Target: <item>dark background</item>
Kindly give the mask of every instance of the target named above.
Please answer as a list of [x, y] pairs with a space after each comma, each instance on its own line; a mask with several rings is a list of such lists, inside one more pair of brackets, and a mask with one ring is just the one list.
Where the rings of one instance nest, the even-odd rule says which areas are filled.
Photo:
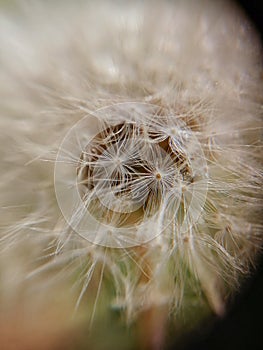
[[198, 330], [189, 335], [187, 341], [181, 344], [172, 345], [171, 349], [184, 350], [262, 350], [263, 348], [263, 258], [258, 263], [257, 272], [250, 276], [240, 294], [236, 296], [230, 307], [229, 311], [225, 318], [221, 320], [210, 320], [209, 324], [205, 324]]
[[243, 9], [247, 15], [252, 21], [254, 24], [256, 28], [260, 33], [261, 35], [261, 39], [263, 39], [263, 1], [261, 0], [240, 0], [235, 2], [240, 5]]
[[[235, 297], [227, 315], [224, 319], [215, 321], [211, 326], [204, 325], [202, 329], [198, 330], [194, 333], [189, 335], [187, 343], [175, 345], [177, 350], [226, 350], [263, 350], [263, 256], [258, 262], [256, 271], [248, 278], [241, 293]], [[241, 7], [250, 19], [261, 36], [261, 41], [263, 45], [263, 0], [241, 0], [237, 2]], [[171, 349], [175, 348], [173, 345]]]

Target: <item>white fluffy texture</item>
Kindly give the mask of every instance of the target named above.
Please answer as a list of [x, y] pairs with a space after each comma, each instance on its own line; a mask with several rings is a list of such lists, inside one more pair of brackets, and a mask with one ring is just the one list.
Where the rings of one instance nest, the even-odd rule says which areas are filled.
[[[16, 5], [0, 9], [0, 84], [1, 176], [0, 180], [1, 202], [1, 284], [3, 300], [12, 302], [24, 287], [42, 292], [53, 275], [55, 283], [73, 274], [81, 286], [78, 305], [84, 295], [95, 294], [95, 303], [91, 313], [93, 318], [104, 277], [113, 281], [115, 298], [110, 302], [124, 308], [129, 321], [139, 312], [152, 306], [166, 304], [174, 311], [202, 301], [202, 290], [214, 312], [223, 313], [225, 297], [238, 280], [238, 275], [249, 270], [249, 265], [260, 245], [262, 226], [260, 215], [262, 207], [262, 170], [260, 162], [262, 151], [261, 81], [260, 48], [250, 25], [236, 9], [221, 1], [71, 1], [18, 1]], [[208, 164], [208, 195], [201, 219], [185, 236], [176, 231], [173, 237], [163, 235], [142, 247], [120, 250], [108, 249], [90, 244], [68, 228], [60, 213], [54, 194], [53, 171], [58, 146], [67, 132], [78, 120], [99, 108], [120, 102], [144, 102], [156, 105], [186, 122], [201, 144]], [[195, 299], [187, 298], [185, 293], [190, 290]], [[95, 281], [88, 287], [93, 275]]]

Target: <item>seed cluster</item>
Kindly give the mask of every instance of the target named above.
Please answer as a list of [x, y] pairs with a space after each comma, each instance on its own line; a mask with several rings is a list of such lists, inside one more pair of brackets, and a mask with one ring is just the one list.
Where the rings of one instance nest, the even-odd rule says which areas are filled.
[[180, 144], [176, 137], [156, 130], [155, 127], [126, 122], [113, 126], [109, 126], [94, 137], [81, 154], [77, 171], [79, 191], [82, 198], [92, 215], [106, 222], [114, 222], [118, 225], [124, 226], [133, 224], [153, 215], [158, 211], [164, 197], [169, 192], [174, 193], [176, 198], [183, 183], [194, 182], [191, 168], [182, 147], [176, 147], [176, 143]]

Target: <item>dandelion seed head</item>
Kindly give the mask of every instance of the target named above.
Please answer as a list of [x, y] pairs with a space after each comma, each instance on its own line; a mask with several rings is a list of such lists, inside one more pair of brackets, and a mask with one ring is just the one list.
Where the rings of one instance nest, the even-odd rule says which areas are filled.
[[65, 2], [17, 1], [14, 14], [5, 7], [0, 15], [0, 71], [1, 115], [0, 184], [1, 196], [0, 277], [3, 299], [14, 304], [23, 294], [26, 302], [48, 304], [47, 299], [70, 291], [76, 313], [84, 311], [91, 325], [112, 307], [119, 310], [128, 324], [135, 322], [145, 313], [160, 309], [180, 323], [189, 309], [194, 310], [195, 316], [205, 310], [223, 315], [227, 297], [239, 287], [243, 277], [251, 271], [262, 243], [262, 78], [261, 49], [251, 26], [244, 17], [223, 2], [212, 2], [150, 1], [118, 2], [105, 0], [100, 3], [89, 1]]

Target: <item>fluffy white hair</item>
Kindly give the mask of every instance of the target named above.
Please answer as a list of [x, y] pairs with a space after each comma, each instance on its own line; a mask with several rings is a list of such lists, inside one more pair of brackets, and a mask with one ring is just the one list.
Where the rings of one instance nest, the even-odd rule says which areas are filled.
[[[209, 306], [216, 314], [223, 315], [227, 298], [251, 267], [262, 242], [262, 82], [261, 49], [251, 25], [238, 10], [227, 2], [195, 1], [37, 1], [18, 1], [1, 5], [0, 22], [0, 50], [1, 208], [1, 298], [4, 303], [13, 306], [18, 299], [30, 304], [35, 302], [49, 305], [47, 295], [61, 295], [61, 289], [74, 285], [73, 301], [88, 315], [91, 325], [100, 309], [119, 308], [128, 322], [132, 322], [151, 309], [161, 310], [165, 317], [171, 315], [181, 322], [191, 323], [195, 312], [206, 313]], [[56, 160], [59, 167], [56, 176], [56, 191], [64, 180], [64, 189], [76, 181], [77, 169], [82, 166], [81, 180], [85, 191], [97, 189], [96, 195], [101, 199], [95, 203], [93, 213], [99, 222], [111, 215], [112, 233], [118, 238], [119, 226], [123, 225], [123, 215], [112, 215], [112, 209], [120, 213], [122, 204], [117, 209], [111, 196], [107, 197], [109, 186], [97, 195], [102, 181], [87, 185], [94, 174], [94, 169], [106, 154], [111, 157], [109, 144], [115, 156], [119, 146], [123, 147], [130, 163], [130, 173], [115, 174], [122, 182], [120, 193], [129, 179], [128, 190], [148, 203], [138, 215], [141, 221], [160, 209], [162, 217], [139, 230], [137, 220], [131, 227], [133, 244], [122, 244], [117, 249], [103, 240], [109, 232], [86, 221], [80, 236], [74, 223], [83, 217], [73, 210], [75, 197], [64, 199], [73, 205], [70, 220], [61, 214], [55, 193], [53, 176]], [[180, 198], [169, 181], [159, 187], [153, 184], [151, 169], [155, 169], [156, 160], [163, 157], [163, 152], [173, 154], [169, 159], [157, 162], [162, 171], [167, 165], [170, 177], [176, 176], [169, 162], [173, 160], [176, 166], [186, 164], [193, 170], [178, 171]], [[95, 133], [95, 141], [103, 148], [90, 158], [86, 147], [87, 135], [92, 129], [104, 131]], [[188, 204], [187, 190], [197, 187], [192, 207]], [[78, 135], [65, 145], [62, 141], [70, 129]], [[138, 128], [125, 138], [125, 126], [132, 123]], [[138, 152], [144, 152], [144, 158], [153, 165], [142, 166]], [[63, 148], [67, 151], [62, 158], [57, 158], [57, 152]], [[140, 192], [146, 182], [147, 195]], [[163, 198], [168, 185], [169, 200]], [[115, 170], [101, 174], [112, 177]], [[176, 135], [169, 134], [173, 125], [176, 129]], [[157, 326], [149, 326], [153, 333]]]

